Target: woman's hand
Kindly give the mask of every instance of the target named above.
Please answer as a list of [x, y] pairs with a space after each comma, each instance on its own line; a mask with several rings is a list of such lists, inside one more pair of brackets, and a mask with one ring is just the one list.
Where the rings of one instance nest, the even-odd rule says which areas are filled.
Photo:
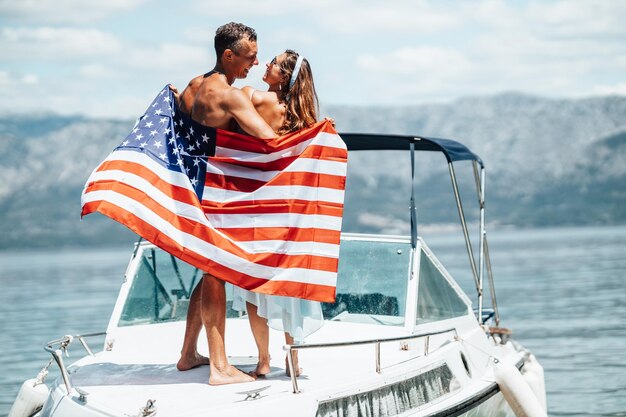
[[333, 118], [325, 117], [324, 120], [329, 121], [330, 121], [333, 127], [337, 127], [335, 126], [335, 122]]

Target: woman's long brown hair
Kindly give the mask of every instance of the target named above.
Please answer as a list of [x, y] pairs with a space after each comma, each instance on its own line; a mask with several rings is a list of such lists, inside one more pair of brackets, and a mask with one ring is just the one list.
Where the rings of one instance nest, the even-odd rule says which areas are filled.
[[319, 112], [319, 104], [317, 95], [314, 84], [311, 68], [307, 59], [303, 59], [300, 70], [291, 89], [289, 89], [289, 80], [293, 72], [299, 54], [292, 50], [285, 50], [286, 57], [281, 63], [281, 70], [288, 76], [286, 84], [282, 86], [282, 90], [287, 92], [286, 101], [286, 109], [285, 122], [278, 133], [281, 135], [308, 127], [317, 122], [317, 115]]

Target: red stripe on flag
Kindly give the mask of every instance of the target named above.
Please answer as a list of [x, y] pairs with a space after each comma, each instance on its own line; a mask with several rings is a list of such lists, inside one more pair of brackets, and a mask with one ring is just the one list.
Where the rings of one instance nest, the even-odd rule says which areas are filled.
[[233, 191], [246, 192], [252, 192], [264, 186], [299, 186], [320, 187], [341, 190], [345, 189], [345, 177], [326, 174], [321, 174], [306, 172], [284, 172], [267, 182], [260, 180], [216, 174], [214, 173], [207, 173], [204, 185]]
[[258, 200], [251, 200], [230, 202], [224, 203], [205, 200], [202, 201], [202, 209], [207, 214], [257, 214], [288, 213], [314, 215], [314, 214], [338, 217], [342, 217], [343, 208], [342, 204], [330, 202], [325, 202], [322, 204], [318, 201], [313, 201], [293, 199], [266, 199], [261, 206]]
[[220, 228], [216, 229], [223, 232], [232, 238], [238, 241], [271, 240], [280, 240], [302, 242], [314, 242], [332, 244], [338, 245], [340, 240], [340, 231], [314, 228], [264, 227], [258, 227], [254, 228]]
[[266, 154], [287, 149], [307, 140], [314, 138], [321, 132], [336, 135], [336, 132], [330, 123], [323, 122], [319, 122], [310, 127], [293, 132], [271, 140], [264, 140], [233, 132], [217, 129], [216, 142], [217, 146], [237, 150], [262, 154]]

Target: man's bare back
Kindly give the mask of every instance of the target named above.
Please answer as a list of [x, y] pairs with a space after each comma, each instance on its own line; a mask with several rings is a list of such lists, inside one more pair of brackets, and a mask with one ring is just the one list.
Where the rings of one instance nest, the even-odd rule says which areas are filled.
[[193, 78], [180, 96], [180, 109], [195, 121], [203, 125], [236, 132], [237, 125], [247, 133], [256, 137], [269, 138], [275, 137], [274, 131], [257, 112], [247, 96], [239, 89], [229, 84], [226, 75], [218, 71], [213, 71]]
[[193, 120], [207, 126], [228, 130], [234, 130], [235, 124], [232, 115], [224, 109], [227, 108], [228, 94], [236, 88], [231, 86], [227, 83], [225, 75], [219, 72], [212, 71], [206, 74], [198, 76], [192, 79], [180, 97], [180, 107], [183, 112], [190, 115]]

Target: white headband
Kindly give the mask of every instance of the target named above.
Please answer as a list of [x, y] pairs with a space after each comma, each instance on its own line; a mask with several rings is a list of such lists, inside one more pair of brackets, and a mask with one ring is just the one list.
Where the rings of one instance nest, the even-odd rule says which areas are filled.
[[289, 91], [292, 88], [296, 80], [300, 70], [302, 62], [304, 58], [301, 54], [298, 57], [291, 76], [289, 83]]

